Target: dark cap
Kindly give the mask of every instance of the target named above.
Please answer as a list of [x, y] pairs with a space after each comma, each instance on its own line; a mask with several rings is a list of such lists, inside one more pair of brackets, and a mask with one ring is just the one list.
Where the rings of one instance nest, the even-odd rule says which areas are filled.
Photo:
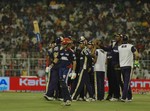
[[56, 38], [55, 42], [56, 44], [60, 44], [62, 42], [63, 38], [64, 37], [60, 37]]
[[128, 41], [128, 39], [129, 39], [127, 35], [123, 35], [122, 37], [123, 41]]

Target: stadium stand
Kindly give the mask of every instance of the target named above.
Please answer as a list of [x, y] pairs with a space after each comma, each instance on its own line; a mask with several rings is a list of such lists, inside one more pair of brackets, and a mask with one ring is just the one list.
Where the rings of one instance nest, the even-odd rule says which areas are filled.
[[40, 51], [38, 47], [33, 29], [33, 21], [36, 20], [38, 21], [42, 38], [42, 46], [47, 47], [49, 43], [55, 39], [60, 36], [72, 36], [76, 41], [82, 34], [90, 40], [96, 38], [103, 39], [106, 43], [113, 38], [114, 33], [127, 33], [129, 36], [131, 41], [137, 48], [140, 54], [141, 65], [144, 69], [143, 70], [147, 69], [150, 73], [150, 66], [149, 62], [150, 58], [150, 25], [149, 21], [150, 5], [147, 0], [135, 0], [129, 1], [121, 0], [117, 0], [113, 3], [112, 0], [101, 0], [99, 3], [99, 0], [82, 0], [82, 2], [77, 0], [1, 0], [0, 7], [0, 42], [1, 64], [1, 69], [2, 67], [3, 58], [44, 58], [46, 54]]

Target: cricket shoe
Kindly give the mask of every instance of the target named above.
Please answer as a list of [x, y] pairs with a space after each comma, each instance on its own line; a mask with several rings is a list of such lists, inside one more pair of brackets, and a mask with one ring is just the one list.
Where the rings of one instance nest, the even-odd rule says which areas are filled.
[[132, 96], [132, 98], [128, 98], [127, 101], [128, 102], [132, 102], [133, 98]]
[[50, 97], [44, 94], [44, 98], [49, 101], [52, 101], [57, 100], [53, 97]]
[[113, 98], [109, 99], [109, 101], [114, 102], [114, 101], [118, 101], [120, 99], [116, 98]]
[[85, 100], [85, 101], [90, 102], [94, 102], [96, 100], [92, 98], [88, 98], [86, 99]]
[[132, 99], [128, 99], [125, 101], [129, 102], [132, 102]]
[[78, 98], [78, 101], [84, 101], [84, 99], [82, 98]]
[[67, 101], [62, 103], [61, 105], [66, 106], [71, 106], [71, 102], [72, 101], [68, 100]]

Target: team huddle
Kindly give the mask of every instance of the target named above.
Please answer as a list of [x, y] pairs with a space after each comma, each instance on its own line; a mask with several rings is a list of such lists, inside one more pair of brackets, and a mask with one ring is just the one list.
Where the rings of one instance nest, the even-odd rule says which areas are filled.
[[[71, 101], [75, 101], [80, 100], [89, 101], [89, 102], [98, 100], [101, 101], [105, 100], [114, 101], [120, 101], [124, 102], [132, 100], [132, 92], [130, 87], [131, 71], [132, 73], [133, 63], [134, 59], [138, 59], [138, 53], [134, 46], [128, 43], [128, 36], [120, 34], [115, 34], [115, 40], [112, 40], [109, 46], [104, 46], [102, 40], [96, 39], [92, 41], [88, 41], [84, 36], [81, 36], [78, 42], [74, 42], [71, 37], [60, 37], [50, 44], [50, 48], [48, 50], [48, 54], [50, 63], [48, 67], [46, 67], [46, 79], [47, 81], [46, 92], [44, 95], [45, 99], [50, 101], [59, 99], [63, 100], [63, 105], [67, 106], [71, 106]], [[106, 73], [109, 85], [109, 89], [107, 97], [105, 99], [105, 91], [104, 87], [105, 73]]]

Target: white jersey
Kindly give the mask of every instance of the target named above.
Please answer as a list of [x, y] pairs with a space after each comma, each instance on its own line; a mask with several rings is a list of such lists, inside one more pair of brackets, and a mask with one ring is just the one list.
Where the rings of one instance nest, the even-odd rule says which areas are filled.
[[122, 45], [118, 47], [119, 55], [119, 59], [120, 67], [124, 67], [129, 66], [133, 67], [133, 53], [131, 49], [133, 46], [132, 44], [122, 44]]
[[105, 64], [106, 62], [106, 52], [101, 49], [96, 49], [96, 52], [95, 52], [97, 56], [97, 58], [96, 62], [94, 66], [94, 71], [101, 71], [105, 72], [106, 70]]

